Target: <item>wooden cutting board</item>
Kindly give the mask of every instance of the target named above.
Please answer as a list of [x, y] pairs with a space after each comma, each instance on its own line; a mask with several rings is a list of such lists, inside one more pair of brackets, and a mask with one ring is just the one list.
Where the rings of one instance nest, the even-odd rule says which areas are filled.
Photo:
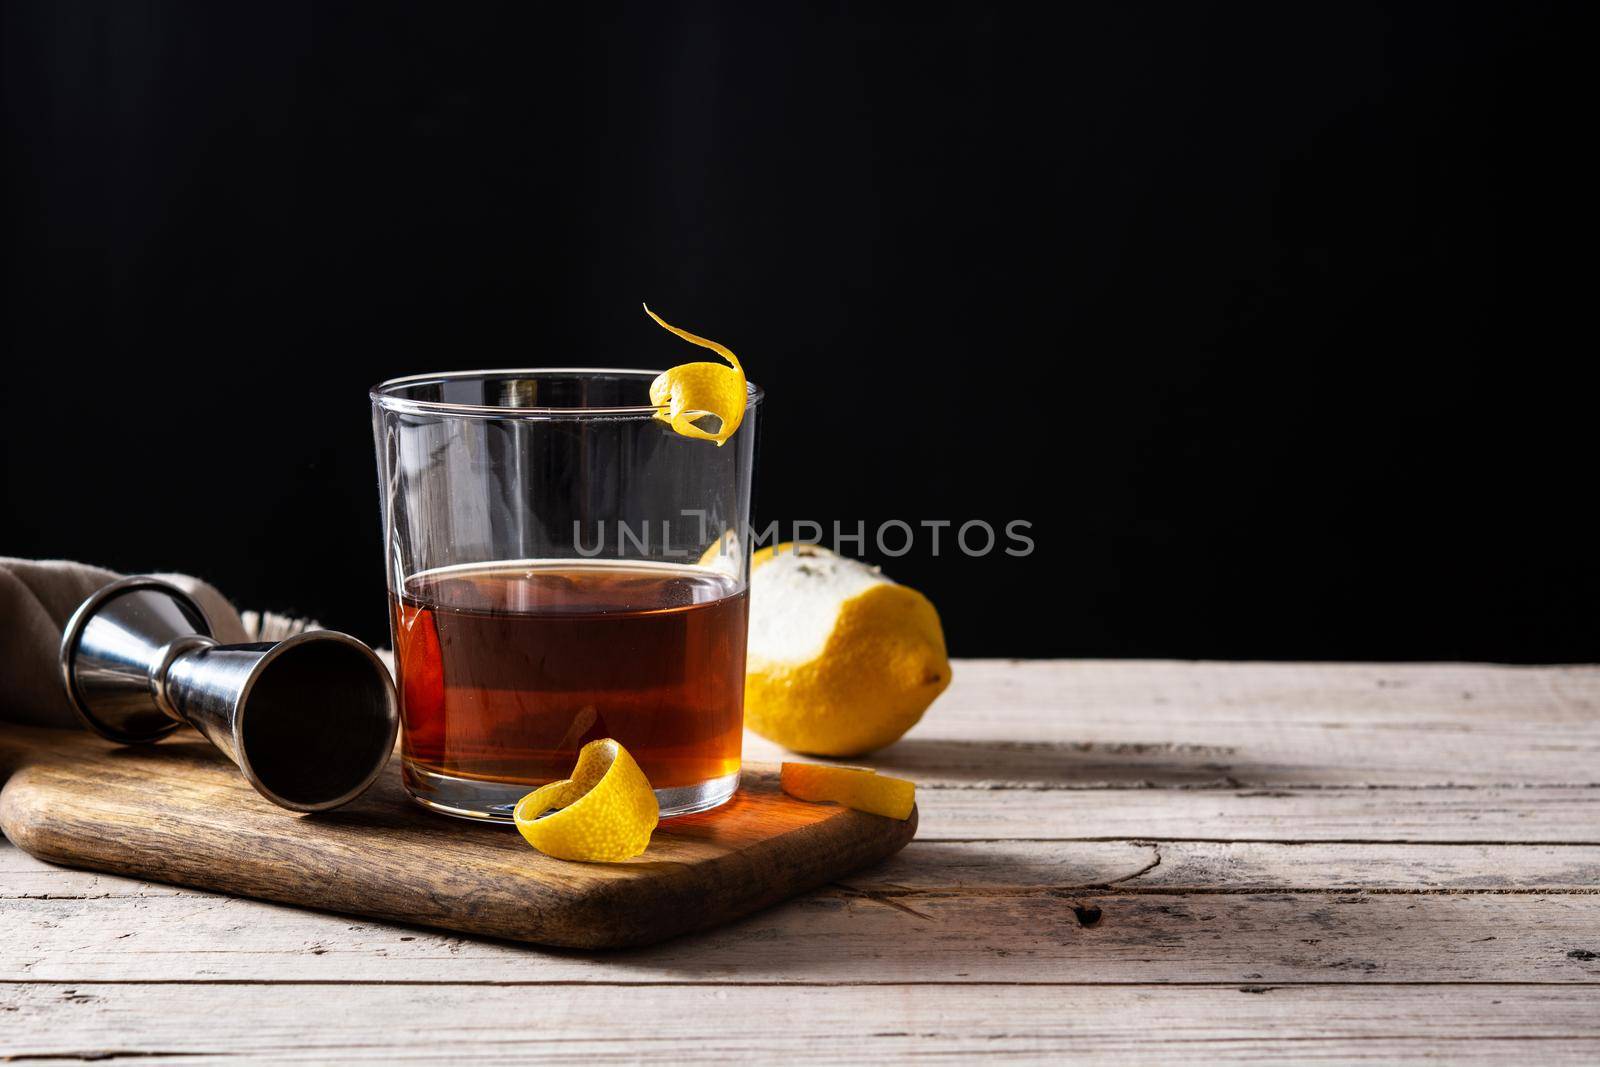
[[665, 821], [641, 858], [622, 864], [569, 863], [539, 855], [509, 826], [482, 825], [426, 812], [404, 796], [396, 759], [363, 798], [333, 812], [297, 817], [262, 800], [222, 756], [187, 729], [155, 745], [120, 748], [83, 733], [0, 725], [0, 828], [15, 845], [39, 858], [60, 864], [315, 908], [549, 945], [583, 948], [637, 946], [728, 922], [869, 865], [898, 851], [915, 835], [917, 812], [904, 822], [826, 805], [807, 804], [780, 793], [776, 766], [747, 764], [736, 798], [714, 811]]

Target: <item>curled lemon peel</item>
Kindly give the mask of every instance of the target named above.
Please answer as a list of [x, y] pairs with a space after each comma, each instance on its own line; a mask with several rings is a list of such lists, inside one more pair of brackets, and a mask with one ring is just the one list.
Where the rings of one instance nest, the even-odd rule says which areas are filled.
[[873, 770], [817, 764], [784, 762], [780, 770], [780, 785], [785, 793], [798, 799], [814, 802], [834, 802], [849, 808], [900, 820], [908, 819], [914, 808], [915, 786], [911, 781], [876, 774]]
[[[630, 754], [616, 741], [608, 738], [590, 742], [581, 749], [571, 778], [542, 786], [519, 800], [512, 814], [517, 829], [532, 847], [547, 855], [566, 860], [613, 862], [630, 859], [645, 851], [659, 819], [659, 804], [647, 779]], [[540, 819], [541, 814], [553, 808], [559, 809]]]
[[[714, 441], [719, 447], [737, 430], [744, 416], [747, 396], [747, 380], [737, 357], [724, 346], [669, 324], [644, 304], [644, 310], [658, 325], [692, 344], [712, 350], [727, 360], [731, 367], [711, 362], [693, 362], [675, 366], [656, 377], [649, 388], [650, 402], [660, 409], [655, 417], [669, 424], [675, 432], [691, 438]], [[707, 416], [715, 416], [721, 423], [714, 434], [695, 424]]]

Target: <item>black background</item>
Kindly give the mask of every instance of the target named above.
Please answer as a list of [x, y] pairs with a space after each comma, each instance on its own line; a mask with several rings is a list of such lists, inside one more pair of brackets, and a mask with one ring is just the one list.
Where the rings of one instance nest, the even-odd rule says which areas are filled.
[[84, 558], [123, 570], [184, 569], [211, 578], [243, 604], [308, 614], [372, 640], [387, 640], [366, 388], [379, 378], [426, 370], [545, 364], [663, 366], [692, 356], [638, 312], [646, 299], [670, 320], [728, 343], [768, 392], [757, 492], [761, 520], [1031, 520], [1033, 557], [908, 554], [887, 569], [934, 598], [955, 654], [1594, 660], [1600, 647], [1593, 489], [1592, 243], [1576, 229], [1594, 177], [1577, 165], [1593, 142], [1580, 35], [1566, 11], [1545, 5], [918, 4], [258, 5], [39, 2], [4, 5], [5, 241], [4, 503], [0, 554]]

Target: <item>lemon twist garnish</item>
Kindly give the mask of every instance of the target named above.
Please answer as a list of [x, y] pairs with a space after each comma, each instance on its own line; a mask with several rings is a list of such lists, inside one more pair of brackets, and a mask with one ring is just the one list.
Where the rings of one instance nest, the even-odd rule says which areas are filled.
[[[630, 754], [616, 741], [608, 738], [590, 742], [581, 749], [571, 779], [546, 784], [519, 800], [512, 814], [520, 834], [539, 852], [566, 860], [614, 862], [629, 859], [645, 851], [659, 819], [659, 806], [649, 782]], [[560, 809], [540, 819], [542, 813], [552, 808]]]
[[782, 791], [798, 799], [815, 802], [834, 802], [846, 807], [899, 820], [906, 820], [913, 810], [915, 786], [911, 781], [876, 774], [873, 770], [824, 765], [785, 762], [781, 765], [780, 780]]
[[[722, 345], [669, 325], [644, 304], [644, 310], [660, 326], [690, 343], [712, 350], [727, 360], [731, 367], [711, 362], [695, 362], [678, 365], [660, 374], [651, 384], [649, 394], [651, 403], [661, 409], [655, 417], [667, 423], [679, 434], [693, 438], [713, 441], [720, 447], [739, 427], [745, 411], [747, 395], [747, 381], [741, 365], [733, 353]], [[715, 416], [721, 424], [715, 433], [708, 432], [695, 424], [707, 416]]]

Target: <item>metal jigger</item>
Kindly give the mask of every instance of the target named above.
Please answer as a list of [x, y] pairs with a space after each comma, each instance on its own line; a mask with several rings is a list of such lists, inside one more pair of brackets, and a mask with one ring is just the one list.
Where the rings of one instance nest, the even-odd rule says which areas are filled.
[[312, 630], [276, 643], [218, 645], [203, 610], [182, 590], [157, 578], [129, 577], [102, 587], [80, 606], [66, 626], [60, 656], [64, 684], [74, 709], [92, 731], [125, 745], [155, 741], [188, 722], [235, 762], [255, 790], [277, 805], [298, 812], [324, 811], [353, 800], [375, 780], [391, 754], [398, 726], [397, 698], [387, 669], [368, 647], [345, 633]]

